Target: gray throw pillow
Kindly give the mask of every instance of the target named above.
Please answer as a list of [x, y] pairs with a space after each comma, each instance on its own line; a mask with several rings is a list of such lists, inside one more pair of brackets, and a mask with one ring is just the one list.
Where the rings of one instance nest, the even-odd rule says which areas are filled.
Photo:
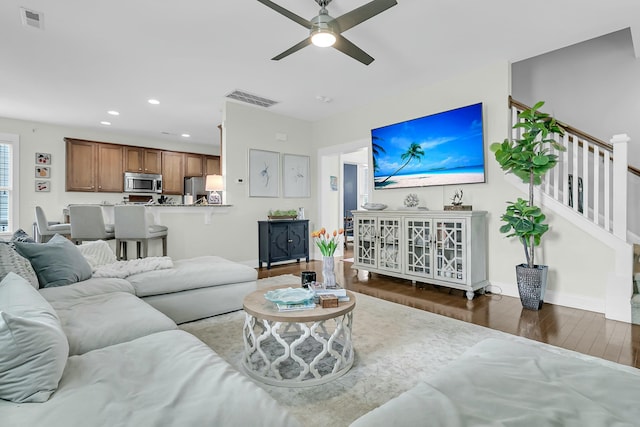
[[27, 280], [35, 289], [40, 288], [36, 274], [28, 260], [20, 255], [14, 248], [13, 246], [8, 244], [8, 242], [0, 242], [0, 281], [10, 272], [13, 272]]
[[53, 287], [66, 285], [89, 279], [92, 274], [92, 269], [87, 261], [73, 243], [57, 233], [49, 242], [43, 244], [39, 243], [31, 243], [15, 242], [15, 246], [18, 253], [28, 259], [36, 273], [41, 287]]
[[46, 300], [22, 278], [10, 272], [0, 283], [0, 399], [16, 402], [45, 402], [56, 389], [64, 371], [69, 351], [69, 345], [56, 312]]
[[11, 238], [12, 243], [13, 242], [18, 242], [35, 243], [35, 240], [27, 233], [22, 229], [17, 229], [13, 234]]

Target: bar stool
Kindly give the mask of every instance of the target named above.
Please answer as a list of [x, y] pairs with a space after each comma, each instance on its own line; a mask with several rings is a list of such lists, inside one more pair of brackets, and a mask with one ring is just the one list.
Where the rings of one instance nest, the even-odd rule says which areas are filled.
[[162, 250], [163, 256], [167, 256], [167, 243], [168, 227], [154, 224], [153, 217], [143, 205], [118, 205], [114, 208], [116, 247], [116, 258], [121, 260], [121, 246], [124, 246], [124, 254], [123, 258], [127, 258], [126, 250], [128, 241], [132, 241], [136, 242], [137, 258], [145, 258], [148, 254], [148, 244], [150, 239], [162, 239]]
[[115, 238], [114, 224], [105, 224], [101, 206], [93, 205], [70, 205], [69, 210], [71, 229], [71, 239], [77, 244], [84, 241], [109, 240]]
[[40, 206], [36, 206], [35, 209], [36, 227], [37, 231], [36, 242], [43, 243], [48, 241], [56, 234], [60, 234], [66, 237], [70, 237], [71, 233], [71, 228], [70, 224], [62, 224], [48, 221], [43, 210]]

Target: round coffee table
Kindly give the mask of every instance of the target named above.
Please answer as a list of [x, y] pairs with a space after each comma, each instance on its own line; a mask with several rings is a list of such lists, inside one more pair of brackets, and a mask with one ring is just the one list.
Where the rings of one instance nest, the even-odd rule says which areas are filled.
[[269, 385], [293, 387], [311, 386], [325, 383], [343, 375], [351, 368], [354, 358], [354, 352], [351, 335], [355, 302], [355, 295], [348, 290], [349, 301], [341, 302], [334, 308], [322, 308], [317, 305], [315, 309], [282, 312], [271, 302], [264, 298], [265, 292], [287, 286], [277, 286], [272, 288], [257, 290], [245, 297], [243, 307], [246, 314], [243, 330], [244, 348], [243, 365], [247, 374], [253, 378]]

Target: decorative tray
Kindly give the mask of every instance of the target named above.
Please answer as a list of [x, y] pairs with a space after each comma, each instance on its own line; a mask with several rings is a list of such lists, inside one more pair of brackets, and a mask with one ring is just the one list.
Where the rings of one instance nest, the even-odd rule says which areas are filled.
[[300, 288], [290, 288], [278, 289], [266, 292], [264, 296], [267, 300], [277, 304], [301, 304], [314, 299], [315, 293], [311, 290]]
[[367, 203], [361, 206], [361, 207], [365, 209], [366, 210], [383, 210], [387, 208], [387, 206], [386, 204], [378, 203]]
[[296, 219], [297, 217], [297, 215], [269, 215], [268, 218], [270, 220], [285, 220]]

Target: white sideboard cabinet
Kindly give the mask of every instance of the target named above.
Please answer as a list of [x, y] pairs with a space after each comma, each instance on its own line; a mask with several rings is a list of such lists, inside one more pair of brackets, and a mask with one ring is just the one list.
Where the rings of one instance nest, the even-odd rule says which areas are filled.
[[354, 225], [354, 263], [353, 268], [408, 279], [414, 281], [441, 285], [466, 291], [466, 295], [469, 300], [473, 299], [475, 290], [483, 291], [488, 284], [487, 277], [487, 244], [486, 211], [386, 211], [353, 211]]

